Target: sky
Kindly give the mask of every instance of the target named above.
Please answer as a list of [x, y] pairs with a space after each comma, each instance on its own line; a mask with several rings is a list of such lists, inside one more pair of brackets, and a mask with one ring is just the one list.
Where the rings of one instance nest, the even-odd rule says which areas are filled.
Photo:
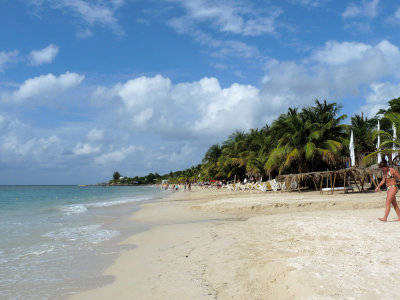
[[211, 144], [222, 143], [235, 130], [244, 131], [269, 124], [288, 108], [312, 105], [316, 99], [337, 103], [343, 106], [342, 113], [350, 116], [363, 113], [370, 118], [390, 100], [400, 96], [400, 2], [387, 0], [357, 1], [312, 0], [250, 1], [213, 0], [0, 0], [0, 184], [92, 184], [110, 180], [114, 171], [130, 177], [146, 175], [150, 172], [162, 174], [198, 165]]

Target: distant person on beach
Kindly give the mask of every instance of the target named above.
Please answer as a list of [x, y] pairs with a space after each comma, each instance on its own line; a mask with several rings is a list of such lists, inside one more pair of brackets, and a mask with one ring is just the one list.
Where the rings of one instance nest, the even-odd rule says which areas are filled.
[[390, 210], [392, 204], [394, 208], [398, 217], [395, 221], [400, 221], [400, 210], [395, 196], [398, 191], [396, 180], [396, 178], [400, 180], [400, 174], [394, 169], [389, 167], [386, 162], [381, 162], [378, 167], [381, 168], [383, 173], [383, 178], [382, 180], [375, 190], [375, 192], [378, 192], [380, 188], [383, 184], [386, 184], [387, 190], [387, 194], [385, 212], [383, 218], [378, 219], [386, 223]]

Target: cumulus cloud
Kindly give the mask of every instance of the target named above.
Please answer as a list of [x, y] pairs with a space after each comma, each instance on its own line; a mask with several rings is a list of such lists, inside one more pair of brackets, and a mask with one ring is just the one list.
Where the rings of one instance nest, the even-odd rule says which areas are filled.
[[137, 150], [137, 147], [130, 145], [132, 146], [125, 147], [121, 147], [123, 148], [114, 151], [103, 154], [95, 158], [95, 163], [99, 165], [107, 165], [120, 162], [124, 160], [127, 156], [131, 154], [136, 150]]
[[73, 150], [73, 153], [77, 155], [86, 155], [90, 154], [97, 153], [100, 151], [101, 147], [102, 146], [98, 145], [95, 146], [88, 143], [83, 143], [79, 142], [75, 147]]
[[369, 85], [368, 92], [366, 96], [366, 104], [359, 108], [359, 112], [365, 112], [367, 116], [372, 117], [382, 108], [387, 108], [387, 101], [391, 100], [400, 96], [400, 83], [382, 82], [377, 83], [373, 83]]
[[17, 56], [19, 52], [16, 50], [12, 51], [8, 51], [10, 52], [2, 51], [0, 53], [0, 72], [3, 72], [6, 67], [6, 66], [15, 61]]
[[124, 127], [136, 132], [146, 132], [170, 139], [189, 139], [206, 140], [226, 137], [235, 130], [246, 130], [257, 127], [261, 127], [273, 120], [290, 106], [299, 107], [312, 104], [316, 98], [338, 101], [347, 96], [357, 97], [365, 95], [365, 91], [372, 83], [382, 81], [389, 77], [393, 79], [400, 78], [400, 49], [388, 41], [384, 40], [374, 45], [352, 42], [329, 41], [322, 47], [317, 49], [302, 61], [275, 61], [268, 65], [268, 70], [260, 87], [235, 83], [223, 88], [217, 78], [206, 77], [194, 82], [173, 83], [170, 79], [160, 75], [152, 77], [140, 77], [117, 84], [110, 88], [100, 87], [93, 93], [92, 98], [95, 103], [111, 104], [119, 116], [120, 128]]
[[361, 60], [364, 56], [366, 52], [372, 48], [371, 46], [362, 43], [352, 42], [346, 42], [340, 43], [336, 41], [328, 41], [325, 45], [321, 50], [315, 52], [313, 59], [319, 62], [324, 63], [330, 65], [344, 65], [352, 61], [357, 60]]
[[[96, 178], [112, 175], [115, 170], [131, 175], [152, 171], [167, 172], [174, 168], [183, 168], [198, 163], [207, 148], [213, 143], [222, 141], [235, 130], [245, 130], [263, 126], [273, 120], [290, 106], [302, 107], [313, 103], [315, 98], [340, 102], [344, 99], [359, 98], [367, 99], [362, 109], [373, 114], [389, 100], [400, 95], [400, 49], [389, 41], [384, 40], [376, 44], [369, 44], [349, 41], [343, 42], [329, 41], [312, 52], [302, 60], [294, 61], [271, 60], [268, 64], [266, 73], [260, 86], [256, 86], [234, 83], [224, 87], [216, 77], [206, 77], [190, 82], [176, 82], [163, 75], [137, 77], [109, 86], [99, 86], [93, 91], [86, 88], [87, 94], [75, 92], [85, 77], [75, 73], [67, 73], [57, 76], [50, 74], [29, 79], [14, 90], [7, 92], [10, 100], [28, 103], [28, 100], [53, 99], [61, 92], [72, 92], [79, 95], [79, 101], [85, 104], [85, 119], [73, 125], [60, 123], [60, 128], [48, 130], [37, 130], [5, 115], [0, 115], [0, 164], [9, 161], [33, 161], [38, 164], [79, 166], [80, 170], [87, 166], [87, 170], [95, 173]], [[105, 170], [106, 175], [102, 175], [99, 170]], [[88, 98], [92, 101], [81, 101]], [[17, 108], [25, 109], [26, 105]], [[73, 112], [75, 117], [76, 111], [75, 106]]]
[[67, 72], [58, 76], [58, 77], [50, 73], [46, 75], [43, 75], [26, 80], [23, 84], [21, 84], [17, 90], [10, 93], [6, 93], [2, 95], [2, 100], [18, 103], [29, 100], [52, 100], [56, 97], [60, 95], [69, 89], [77, 86], [83, 82], [85, 76], [74, 73]]
[[56, 136], [51, 136], [48, 138], [33, 138], [25, 141], [20, 139], [16, 136], [11, 134], [7, 134], [1, 138], [0, 143], [0, 148], [3, 153], [7, 153], [7, 157], [12, 157], [16, 160], [29, 156], [39, 161], [45, 159], [45, 154], [46, 150], [55, 145], [60, 143], [60, 139]]
[[346, 9], [342, 14], [343, 19], [358, 17], [364, 17], [373, 18], [377, 16], [378, 12], [378, 7], [380, 0], [373, 0], [371, 1], [362, 1], [361, 5], [357, 5], [353, 3], [348, 4], [347, 8]]
[[400, 78], [400, 52], [398, 47], [385, 40], [375, 45], [369, 45], [351, 42], [345, 42], [341, 43], [333, 41], [326, 43], [324, 47], [319, 49], [303, 62], [280, 62], [273, 65], [264, 80], [261, 93], [262, 97], [266, 97], [272, 101], [272, 108], [286, 107], [291, 105], [300, 106], [311, 103], [315, 98], [324, 99], [340, 99], [345, 96], [359, 96], [363, 93], [362, 89], [373, 83], [388, 77], [395, 78]]
[[51, 63], [54, 59], [58, 53], [59, 49], [56, 45], [52, 44], [50, 44], [50, 45], [42, 49], [38, 50], [33, 50], [29, 55], [29, 62], [31, 66], [37, 66], [41, 65], [45, 63]]
[[101, 89], [109, 99], [119, 100], [124, 107], [119, 110], [124, 126], [129, 126], [131, 130], [151, 132], [164, 136], [184, 136], [188, 138], [198, 137], [200, 139], [224, 135], [228, 135], [234, 129], [248, 129], [259, 124], [256, 117], [259, 109], [258, 104], [259, 100], [258, 89], [249, 85], [234, 84], [227, 88], [222, 88], [217, 78], [204, 78], [196, 82], [172, 84], [171, 80], [160, 75], [152, 77], [141, 77], [118, 84], [108, 90], [103, 87]]

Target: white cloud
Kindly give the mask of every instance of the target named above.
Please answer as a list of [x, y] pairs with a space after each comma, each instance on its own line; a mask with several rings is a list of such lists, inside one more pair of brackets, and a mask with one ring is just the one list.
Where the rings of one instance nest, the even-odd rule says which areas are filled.
[[29, 156], [37, 160], [41, 160], [46, 159], [46, 152], [50, 147], [54, 147], [55, 145], [60, 143], [60, 140], [57, 136], [53, 135], [48, 138], [32, 138], [26, 141], [22, 141], [15, 135], [9, 133], [2, 137], [0, 141], [0, 147], [3, 153], [7, 153], [7, 157], [13, 157], [18, 160], [24, 157]]
[[28, 100], [51, 100], [60, 95], [67, 90], [74, 87], [78, 86], [84, 80], [84, 76], [76, 73], [67, 72], [57, 77], [52, 74], [43, 75], [26, 80], [16, 91], [6, 94], [2, 94], [2, 99], [6, 101], [10, 101], [18, 103]]
[[234, 84], [228, 88], [224, 89], [220, 89], [218, 81], [215, 79], [202, 79], [201, 84], [207, 86], [214, 86], [214, 92], [210, 101], [200, 103], [199, 108], [201, 114], [198, 119], [194, 121], [193, 129], [198, 133], [214, 132], [229, 133], [233, 128], [242, 130], [246, 130], [261, 125], [260, 121], [257, 117], [260, 107], [261, 102], [260, 102], [258, 89], [249, 85]]
[[357, 5], [353, 3], [348, 4], [346, 10], [342, 13], [342, 17], [346, 19], [346, 18], [363, 17], [373, 18], [377, 16], [378, 12], [378, 7], [380, 0], [373, 0], [369, 2], [364, 0], [365, 1], [362, 1], [361, 5]]
[[58, 53], [59, 49], [56, 45], [52, 44], [50, 44], [50, 45], [40, 50], [33, 50], [29, 55], [29, 59], [30, 65], [34, 66], [38, 66], [43, 64], [46, 63], [51, 63], [54, 59]]
[[313, 59], [321, 63], [325, 63], [329, 65], [344, 65], [354, 60], [361, 60], [365, 55], [366, 51], [371, 50], [372, 46], [361, 43], [351, 42], [346, 42], [340, 43], [336, 41], [328, 41], [323, 49], [315, 52]]
[[[124, 5], [125, 1], [123, 0], [99, 0], [94, 3], [86, 0], [29, 0], [31, 5], [39, 6], [42, 8], [46, 8], [50, 7], [54, 9], [60, 10], [64, 13], [70, 14], [75, 17], [83, 21], [87, 26], [92, 27], [98, 25], [111, 28], [116, 34], [123, 34], [123, 31], [119, 24], [117, 19], [115, 16], [115, 11]], [[84, 30], [87, 34], [91, 30]]]
[[[271, 35], [276, 35], [276, 30], [277, 18], [283, 13], [281, 9], [274, 7], [265, 7], [265, 9], [256, 9], [243, 3], [230, 1], [188, 0], [169, 0], [179, 4], [184, 8], [186, 13], [182, 16], [172, 18], [167, 23], [180, 34], [186, 34], [192, 37], [200, 44], [209, 47], [211, 56], [224, 58], [231, 57], [236, 57], [248, 59], [257, 59], [261, 56], [258, 48], [235, 38], [238, 36], [258, 36], [266, 34]], [[211, 33], [216, 31], [224, 34], [217, 37]], [[233, 39], [228, 36], [235, 36]]]
[[267, 12], [258, 10], [254, 10], [233, 2], [221, 1], [218, 2], [205, 0], [177, 0], [185, 9], [187, 13], [184, 17], [178, 18], [180, 26], [185, 23], [186, 27], [189, 25], [197, 22], [211, 24], [220, 31], [229, 33], [253, 36], [256, 36], [264, 34], [274, 34], [276, 29], [275, 26], [276, 18], [283, 12], [279, 9], [275, 8], [268, 8]]
[[193, 37], [199, 44], [207, 46], [211, 49], [210, 54], [212, 56], [225, 58], [230, 57], [248, 58], [256, 59], [260, 57], [260, 53], [257, 47], [251, 46], [241, 41], [237, 40], [223, 40], [214, 38], [210, 35], [200, 30], [192, 29], [185, 24], [181, 24], [178, 20], [171, 20], [169, 24], [175, 28], [179, 28], [177, 32], [187, 34]]
[[321, 5], [321, 1], [317, 0], [291, 0], [292, 3], [299, 4], [306, 7], [317, 7]]
[[[388, 41], [384, 40], [376, 44], [369, 44], [350, 41], [345, 42], [329, 41], [300, 61], [280, 61], [271, 59], [266, 66], [267, 72], [260, 87], [235, 83], [223, 87], [217, 78], [207, 77], [191, 82], [173, 82], [170, 78], [160, 75], [149, 77], [144, 76], [121, 82], [109, 87], [100, 86], [91, 94], [80, 93], [83, 89], [77, 86], [84, 80], [84, 76], [74, 73], [68, 73], [58, 76], [50, 74], [29, 79], [7, 94], [10, 100], [38, 103], [42, 98], [53, 99], [61, 92], [73, 93], [79, 104], [85, 107], [79, 111], [82, 120], [74, 124], [68, 122], [71, 113], [76, 117], [77, 107], [68, 107], [59, 115], [68, 115], [65, 119], [58, 121], [57, 128], [40, 129], [22, 124], [14, 118], [1, 114], [0, 119], [0, 162], [24, 165], [29, 162], [33, 166], [44, 165], [48, 168], [70, 166], [79, 168], [81, 174], [71, 174], [71, 178], [88, 176], [98, 178], [109, 178], [116, 169], [130, 176], [150, 171], [165, 172], [198, 163], [207, 147], [213, 143], [222, 141], [235, 130], [245, 130], [263, 126], [273, 120], [290, 106], [302, 107], [313, 103], [314, 99], [342, 102], [342, 98], [349, 99], [354, 95], [367, 100], [362, 110], [373, 114], [389, 100], [400, 95], [400, 49]], [[29, 109], [29, 105], [20, 105], [17, 110]], [[145, 146], [146, 151], [138, 145], [138, 141]], [[48, 106], [50, 116], [52, 106]]]
[[2, 135], [9, 132], [14, 131], [14, 130], [19, 128], [23, 128], [23, 126], [21, 122], [17, 119], [8, 117], [9, 116], [0, 115], [0, 131], [1, 135]]
[[124, 147], [118, 150], [103, 154], [95, 158], [95, 163], [99, 165], [107, 165], [120, 162], [124, 160], [127, 156], [131, 154], [136, 150], [137, 150], [137, 147], [133, 146], [127, 146], [129, 147]]
[[379, 83], [374, 83], [369, 85], [369, 91], [366, 97], [366, 104], [359, 109], [360, 112], [364, 112], [369, 117], [373, 117], [379, 110], [383, 108], [387, 108], [387, 102], [392, 99], [400, 97], [400, 83], [396, 84], [389, 82], [381, 82]]
[[7, 65], [15, 61], [17, 56], [19, 52], [16, 50], [8, 52], [4, 51], [1, 51], [0, 54], [0, 72], [3, 72]]
[[87, 139], [91, 142], [95, 142], [102, 141], [104, 138], [104, 131], [102, 130], [96, 129], [98, 128], [94, 128], [88, 132], [86, 136]]
[[391, 24], [397, 25], [400, 24], [400, 7], [395, 10], [394, 14], [393, 14], [387, 18], [387, 22]]
[[222, 87], [216, 78], [205, 78], [192, 82], [173, 83], [170, 79], [159, 75], [152, 77], [141, 77], [117, 84], [110, 88], [100, 87], [91, 98], [104, 105], [109, 104], [118, 115], [119, 128], [128, 128], [133, 131], [150, 133], [169, 139], [192, 139], [208, 141], [227, 136], [235, 130], [246, 130], [257, 127], [261, 127], [291, 106], [299, 107], [312, 104], [316, 98], [339, 102], [344, 97], [365, 95], [365, 90], [370, 84], [388, 78], [400, 78], [400, 51], [398, 47], [385, 40], [375, 45], [352, 42], [344, 42], [330, 41], [302, 61], [274, 61], [268, 65], [268, 71], [263, 80], [261, 88], [249, 85], [233, 84], [227, 87]]
[[77, 155], [86, 155], [90, 154], [97, 153], [100, 151], [101, 147], [102, 146], [98, 145], [95, 146], [88, 143], [83, 143], [79, 142], [75, 147], [73, 150], [73, 153]]
[[312, 103], [315, 98], [321, 99], [340, 99], [344, 97], [364, 95], [363, 89], [373, 83], [388, 77], [393, 79], [400, 78], [400, 53], [399, 48], [385, 40], [375, 45], [369, 45], [351, 42], [338, 43], [332, 42], [327, 43], [324, 48], [317, 51], [302, 63], [298, 62], [280, 62], [271, 66], [262, 86], [261, 97], [271, 100], [270, 110], [280, 111], [289, 106], [301, 106]]
[[358, 74], [359, 79], [380, 76], [386, 74], [400, 74], [398, 67], [400, 63], [400, 51], [398, 47], [392, 44], [388, 40], [384, 40], [374, 46], [361, 43], [351, 42], [345, 42], [341, 43], [334, 41], [327, 42], [323, 48], [315, 52], [314, 53], [311, 59], [316, 61], [322, 65], [337, 67], [341, 74], [345, 70], [351, 73], [355, 71], [368, 71], [368, 74]]
[[233, 129], [247, 129], [259, 125], [257, 117], [259, 108], [258, 89], [252, 86], [235, 84], [225, 89], [221, 87], [217, 79], [213, 78], [206, 78], [190, 83], [184, 83], [172, 84], [171, 80], [160, 75], [152, 77], [141, 77], [117, 84], [111, 89], [100, 88], [114, 104], [117, 98], [124, 105], [119, 110], [121, 126], [130, 126], [130, 130], [150, 132], [163, 136], [171, 136], [193, 137], [200, 135], [200, 139], [206, 139], [211, 136], [228, 135]]

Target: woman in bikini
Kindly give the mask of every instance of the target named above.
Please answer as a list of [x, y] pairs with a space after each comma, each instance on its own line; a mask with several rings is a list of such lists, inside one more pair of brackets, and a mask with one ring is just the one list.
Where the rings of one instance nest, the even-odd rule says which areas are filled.
[[381, 162], [378, 167], [381, 168], [383, 173], [383, 178], [382, 180], [375, 190], [375, 192], [378, 192], [380, 188], [385, 183], [387, 188], [387, 193], [385, 213], [383, 218], [378, 219], [386, 223], [390, 210], [391, 203], [392, 204], [398, 216], [398, 218], [394, 221], [400, 221], [400, 210], [395, 196], [398, 191], [396, 182], [396, 178], [400, 180], [400, 175], [394, 168], [389, 168], [386, 162]]

